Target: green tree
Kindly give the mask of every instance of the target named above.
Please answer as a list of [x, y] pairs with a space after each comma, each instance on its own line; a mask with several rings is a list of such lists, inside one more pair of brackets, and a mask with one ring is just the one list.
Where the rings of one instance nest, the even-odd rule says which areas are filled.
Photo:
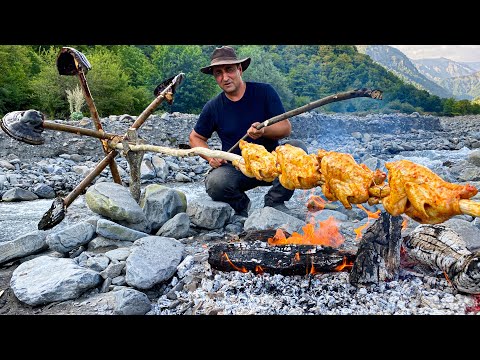
[[87, 76], [90, 90], [100, 116], [104, 116], [126, 114], [136, 114], [135, 103], [136, 90], [130, 84], [130, 77], [124, 69], [118, 56], [112, 51], [102, 48], [96, 48], [88, 57], [92, 67]]
[[204, 55], [200, 46], [194, 45], [157, 45], [152, 54], [152, 62], [155, 68], [155, 84], [158, 84], [167, 79], [180, 73], [185, 73], [185, 78], [175, 95], [173, 104], [170, 106], [163, 103], [160, 107], [171, 112], [175, 111], [187, 113], [199, 113], [205, 104], [217, 91], [215, 79], [200, 72], [200, 68], [209, 63], [210, 59]]
[[252, 58], [249, 68], [244, 72], [243, 76], [244, 80], [249, 81], [265, 82], [273, 86], [278, 93], [286, 110], [292, 109], [294, 105], [294, 97], [292, 92], [288, 87], [287, 79], [285, 77], [275, 66], [270, 53], [257, 46], [241, 46], [237, 48], [237, 57], [241, 58], [250, 57]]
[[26, 109], [30, 107], [32, 91], [31, 80], [31, 75], [33, 71], [33, 66], [39, 63], [35, 54], [29, 47], [16, 45], [0, 45], [0, 114], [4, 114], [11, 111], [22, 110]]
[[39, 71], [32, 81], [32, 103], [36, 109], [44, 113], [51, 118], [61, 118], [65, 119], [69, 117], [69, 106], [65, 89], [73, 89], [78, 83], [75, 76], [60, 76], [56, 67], [56, 60], [61, 48], [52, 46], [47, 49], [41, 49], [39, 54], [40, 60], [39, 67]]

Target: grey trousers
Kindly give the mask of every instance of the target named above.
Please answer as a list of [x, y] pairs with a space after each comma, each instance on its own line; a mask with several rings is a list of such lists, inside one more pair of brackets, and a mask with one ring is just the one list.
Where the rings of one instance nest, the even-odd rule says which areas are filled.
[[[207, 176], [205, 180], [206, 191], [212, 200], [226, 202], [237, 212], [247, 209], [250, 202], [249, 198], [244, 192], [259, 186], [272, 186], [264, 197], [264, 206], [273, 206], [278, 204], [282, 204], [293, 196], [295, 190], [290, 190], [283, 187], [280, 183], [278, 177], [272, 182], [261, 181], [254, 178], [250, 178], [246, 176], [240, 171], [236, 169], [232, 164], [226, 163], [220, 167], [212, 170]], [[308, 153], [307, 146], [301, 140], [291, 140], [284, 143], [301, 148]]]

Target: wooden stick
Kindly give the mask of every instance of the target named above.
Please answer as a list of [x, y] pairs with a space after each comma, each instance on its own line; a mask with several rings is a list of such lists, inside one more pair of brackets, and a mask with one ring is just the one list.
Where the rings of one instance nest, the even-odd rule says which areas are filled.
[[463, 214], [470, 215], [476, 217], [480, 217], [480, 202], [472, 201], [474, 200], [461, 199], [460, 201], [459, 199], [460, 210], [461, 210]]
[[[250, 177], [246, 171], [243, 157], [239, 155], [219, 150], [213, 150], [208, 148], [196, 147], [189, 149], [176, 149], [148, 144], [138, 145], [133, 145], [133, 144], [128, 147], [133, 151], [149, 151], [162, 153], [168, 155], [181, 157], [201, 155], [223, 159], [234, 162], [234, 165], [238, 167], [241, 172]], [[460, 209], [462, 213], [476, 217], [480, 217], [480, 203], [472, 200], [461, 199], [463, 200], [459, 200]], [[373, 196], [382, 198], [388, 196], [390, 193], [390, 187], [387, 185], [379, 187], [377, 186], [369, 188], [369, 193]], [[123, 145], [120, 143], [109, 142], [109, 146], [116, 149], [123, 150]]]
[[[311, 110], [318, 107], [334, 102], [341, 101], [353, 98], [364, 97], [368, 97], [381, 100], [382, 98], [382, 93], [380, 90], [360, 89], [356, 89], [358, 90], [349, 91], [336, 94], [325, 97], [279, 115], [273, 117], [264, 121], [256, 126], [256, 129], [259, 130], [264, 127], [272, 125], [278, 122]], [[239, 144], [241, 140], [245, 140], [248, 136], [246, 133], [239, 141], [230, 148], [227, 152], [232, 152]]]
[[[221, 158], [230, 161], [239, 161], [244, 158], [240, 155], [229, 153], [219, 150], [214, 150], [207, 148], [200, 147], [196, 147], [189, 149], [176, 149], [148, 144], [134, 145], [129, 145], [130, 150], [135, 151], [147, 151], [163, 153], [163, 154], [180, 157], [202, 155], [209, 157]], [[108, 145], [122, 151], [124, 146], [120, 143], [115, 144], [111, 143]]]

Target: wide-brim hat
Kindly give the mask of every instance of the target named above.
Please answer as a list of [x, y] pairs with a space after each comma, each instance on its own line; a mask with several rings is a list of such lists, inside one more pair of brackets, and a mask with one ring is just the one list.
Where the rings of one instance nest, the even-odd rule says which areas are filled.
[[236, 54], [233, 48], [228, 46], [223, 46], [221, 47], [217, 47], [213, 52], [211, 56], [211, 61], [210, 65], [201, 68], [200, 71], [203, 73], [213, 75], [213, 66], [233, 64], [242, 64], [242, 70], [245, 71], [248, 67], [252, 59], [249, 57], [241, 59], [238, 59]]

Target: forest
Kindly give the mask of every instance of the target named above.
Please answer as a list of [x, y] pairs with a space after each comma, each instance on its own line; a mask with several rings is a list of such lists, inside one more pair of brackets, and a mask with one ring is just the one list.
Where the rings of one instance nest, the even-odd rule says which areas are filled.
[[[162, 103], [155, 112], [175, 112], [199, 114], [206, 102], [221, 91], [213, 77], [199, 72], [200, 68], [209, 64], [212, 51], [218, 45], [0, 45], [0, 117], [11, 111], [33, 109], [41, 111], [50, 119], [79, 119], [90, 114], [82, 95], [77, 76], [59, 76], [56, 65], [56, 59], [63, 46], [73, 47], [85, 55], [92, 67], [85, 76], [100, 117], [125, 114], [138, 115], [155, 99], [153, 91], [161, 82], [181, 72], [185, 74], [185, 80], [178, 89], [172, 104]], [[372, 61], [369, 56], [359, 53], [354, 45], [233, 45], [239, 58], [252, 57], [251, 65], [243, 74], [244, 81], [268, 82], [277, 90], [287, 111], [291, 110], [327, 96], [346, 91], [365, 88], [382, 90], [383, 101], [361, 98], [329, 104], [314, 111], [353, 113], [360, 115], [371, 113], [417, 113], [444, 116], [480, 114], [480, 104], [466, 100], [437, 97], [404, 82], [395, 75]]]

